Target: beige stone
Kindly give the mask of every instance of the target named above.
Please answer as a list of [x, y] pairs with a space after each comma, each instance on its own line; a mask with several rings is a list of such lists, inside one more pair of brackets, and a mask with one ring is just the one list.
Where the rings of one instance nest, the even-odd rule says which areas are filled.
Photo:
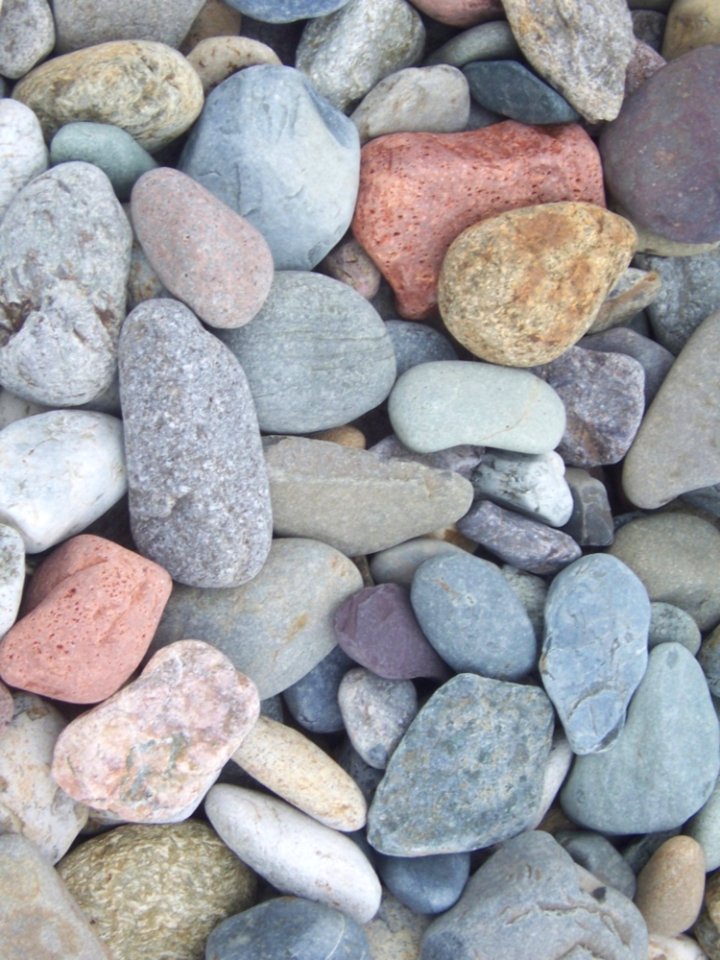
[[213, 36], [201, 40], [187, 55], [187, 59], [200, 78], [205, 97], [220, 83], [239, 70], [252, 66], [262, 64], [282, 65], [280, 59], [270, 47], [251, 38], [236, 36]]
[[662, 286], [661, 278], [656, 271], [648, 271], [630, 267], [619, 279], [603, 303], [588, 332], [597, 333], [619, 324], [631, 318], [657, 299]]
[[652, 934], [649, 938], [648, 951], [648, 960], [707, 960], [707, 956], [695, 939], [682, 935], [677, 937], [666, 937]]
[[628, 221], [592, 203], [565, 202], [518, 208], [481, 221], [462, 232], [451, 245], [443, 262], [438, 290], [440, 313], [449, 332], [478, 358], [504, 366], [527, 367], [546, 363], [561, 355], [588, 331], [605, 299], [628, 266], [635, 249], [635, 231]]
[[206, 0], [192, 24], [180, 47], [181, 53], [186, 54], [194, 48], [202, 40], [213, 37], [237, 35], [240, 31], [242, 18], [240, 12], [229, 6], [221, 0]]
[[371, 960], [419, 960], [422, 936], [433, 917], [416, 914], [397, 900], [392, 894], [384, 890], [379, 910], [375, 918], [363, 927], [369, 942]]
[[366, 449], [366, 438], [362, 431], [351, 425], [340, 426], [342, 427], [331, 428], [311, 435], [312, 439], [322, 440], [357, 449]]
[[720, 4], [715, 0], [674, 0], [669, 10], [663, 40], [662, 55], [667, 60], [675, 59], [693, 49], [706, 45], [720, 43]]
[[689, 929], [698, 917], [702, 904], [705, 885], [705, 862], [702, 846], [689, 836], [679, 835], [666, 840], [653, 855], [638, 875], [635, 902], [645, 919], [650, 933], [673, 937]]

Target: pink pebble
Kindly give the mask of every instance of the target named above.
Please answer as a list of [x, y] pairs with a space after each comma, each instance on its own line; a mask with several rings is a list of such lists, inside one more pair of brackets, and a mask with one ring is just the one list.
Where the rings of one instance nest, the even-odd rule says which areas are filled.
[[457, 27], [468, 27], [491, 20], [504, 19], [504, 12], [501, 0], [413, 0], [413, 5], [419, 10], [437, 21]]

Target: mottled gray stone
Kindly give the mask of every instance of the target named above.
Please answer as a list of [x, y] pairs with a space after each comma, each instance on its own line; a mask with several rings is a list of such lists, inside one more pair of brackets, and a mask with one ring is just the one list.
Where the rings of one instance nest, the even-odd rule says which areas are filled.
[[459, 898], [468, 880], [470, 869], [470, 855], [466, 851], [431, 856], [407, 858], [377, 855], [376, 868], [383, 883], [399, 901], [418, 914], [434, 914], [443, 912], [453, 906]]
[[424, 562], [416, 570], [411, 589], [411, 604], [424, 634], [446, 663], [458, 672], [475, 673], [500, 680], [517, 680], [535, 669], [538, 654], [535, 634], [524, 607], [497, 566], [478, 557], [463, 553], [439, 556]]
[[356, 565], [326, 544], [299, 538], [274, 540], [266, 562], [258, 575], [248, 583], [234, 589], [206, 590], [175, 585], [152, 643], [153, 650], [187, 637], [198, 638], [216, 646], [245, 674], [255, 682], [263, 699], [282, 691], [305, 675], [335, 647], [332, 616], [337, 606], [362, 586], [362, 579]]
[[257, 575], [267, 558], [273, 528], [268, 485], [254, 405], [243, 371], [229, 350], [204, 329], [191, 310], [173, 299], [148, 300], [134, 309], [123, 325], [119, 351], [120, 389], [124, 419], [131, 529], [139, 552], [166, 568], [174, 579], [191, 587], [236, 587]]
[[121, 128], [110, 124], [87, 122], [65, 123], [53, 137], [50, 146], [50, 157], [52, 165], [77, 160], [88, 162], [102, 169], [109, 179], [119, 199], [126, 201], [135, 182], [141, 175], [157, 166], [151, 155], [139, 145], [131, 135]]
[[267, 300], [249, 324], [235, 329], [220, 330], [216, 333], [237, 358], [245, 373], [254, 398], [260, 429], [272, 433], [309, 433], [348, 423], [382, 403], [395, 383], [396, 369], [393, 345], [380, 317], [367, 300], [346, 284], [319, 274], [301, 271], [276, 272]]
[[706, 872], [716, 871], [720, 866], [720, 781], [717, 781], [709, 798], [702, 807], [683, 828], [683, 832], [694, 839], [702, 846], [705, 859]]
[[579, 121], [580, 115], [559, 93], [520, 62], [513, 60], [489, 60], [468, 63], [462, 70], [467, 79], [473, 99], [484, 108], [516, 121], [528, 124], [551, 124]]
[[686, 648], [676, 643], [663, 643], [651, 651], [647, 671], [630, 704], [625, 727], [609, 751], [578, 758], [561, 793], [561, 803], [568, 816], [578, 825], [601, 832], [616, 834], [644, 833], [670, 829], [681, 825], [701, 808], [711, 794], [720, 770], [720, 738], [717, 719], [703, 673], [698, 663]]
[[481, 957], [526, 960], [529, 953], [538, 960], [582, 960], [601, 957], [605, 960], [646, 960], [648, 947], [648, 933], [643, 917], [630, 900], [613, 888], [604, 886], [594, 877], [575, 863], [550, 834], [535, 830], [509, 840], [480, 867], [470, 880], [461, 899], [455, 907], [430, 925], [423, 938], [420, 960], [474, 960]]
[[580, 755], [599, 752], [610, 747], [622, 730], [627, 707], [645, 672], [648, 658], [648, 633], [650, 622], [650, 602], [645, 588], [636, 575], [622, 562], [607, 554], [594, 554], [580, 558], [558, 574], [549, 589], [545, 609], [545, 633], [539, 667], [544, 686], [558, 713], [573, 752]]
[[63, 53], [113, 40], [132, 39], [158, 41], [173, 47], [179, 47], [205, 0], [164, 0], [162, 7], [150, 0], [52, 0], [58, 38], [58, 52]]
[[651, 605], [651, 619], [648, 640], [648, 644], [651, 648], [665, 642], [678, 642], [687, 648], [692, 655], [697, 655], [701, 645], [701, 633], [696, 623], [688, 613], [678, 607], [668, 603], [654, 601]]
[[509, 564], [504, 564], [501, 569], [502, 574], [524, 607], [533, 627], [536, 637], [542, 638], [544, 619], [544, 608], [548, 587], [547, 583], [539, 576], [518, 569]]
[[19, 190], [35, 177], [45, 171], [48, 165], [48, 154], [39, 120], [32, 110], [24, 104], [8, 98], [2, 98], [0, 102], [0, 216], [2, 216], [10, 202]]
[[384, 322], [394, 347], [396, 359], [398, 377], [412, 367], [422, 363], [444, 360], [458, 360], [456, 350], [448, 338], [434, 328], [419, 322], [396, 319], [390, 319]]
[[28, 183], [10, 203], [0, 226], [0, 382], [5, 388], [27, 400], [52, 406], [78, 405], [93, 399], [111, 383], [116, 370], [117, 337], [125, 315], [126, 288], [133, 232], [105, 174], [92, 164], [74, 162], [49, 170]]
[[368, 670], [358, 667], [347, 672], [343, 677], [338, 692], [338, 701], [345, 726], [352, 745], [366, 763], [379, 769], [386, 768], [389, 760], [418, 711], [417, 693], [411, 680], [390, 680], [379, 677]]
[[565, 476], [573, 497], [573, 511], [569, 520], [564, 529], [580, 546], [608, 546], [613, 542], [614, 536], [613, 518], [606, 488], [602, 481], [592, 476], [586, 471], [579, 468], [567, 468]]
[[290, 67], [258, 64], [240, 71], [227, 78], [208, 96], [201, 115], [191, 133], [179, 161], [179, 169], [190, 176], [255, 226], [264, 236], [272, 252], [277, 270], [312, 270], [346, 233], [353, 215], [359, 180], [359, 138], [354, 124], [319, 95], [304, 75]]
[[370, 571], [375, 583], [393, 582], [410, 587], [417, 567], [426, 560], [439, 555], [465, 552], [462, 548], [448, 541], [427, 537], [422, 537], [409, 540], [375, 554], [370, 560]]
[[583, 338], [579, 345], [585, 349], [624, 354], [637, 360], [642, 366], [645, 376], [644, 388], [646, 405], [650, 404], [659, 390], [675, 359], [672, 353], [653, 340], [625, 327], [617, 327]]
[[698, 656], [698, 661], [703, 670], [711, 693], [716, 697], [720, 697], [720, 628], [716, 627], [702, 643]]
[[368, 813], [368, 840], [377, 851], [394, 856], [417, 856], [475, 850], [492, 845], [522, 831], [534, 817], [542, 793], [544, 765], [550, 751], [553, 726], [553, 708], [543, 691], [537, 688], [488, 679], [471, 674], [458, 674], [435, 692], [421, 710], [392, 757]]
[[51, 52], [55, 44], [55, 28], [53, 14], [46, 0], [4, 0], [0, 14], [0, 74], [13, 80], [22, 77]]
[[573, 498], [564, 477], [565, 467], [561, 457], [555, 452], [537, 455], [529, 455], [490, 450], [486, 452], [471, 478], [476, 497], [490, 500], [551, 526], [561, 527], [569, 520], [573, 507]]
[[318, 663], [302, 677], [283, 691], [283, 699], [290, 713], [300, 726], [314, 733], [336, 733], [344, 730], [344, 723], [338, 702], [338, 690], [343, 676], [357, 664], [337, 645]]
[[384, 461], [391, 460], [402, 460], [414, 462], [436, 469], [453, 471], [470, 480], [473, 472], [480, 462], [484, 452], [484, 448], [470, 445], [462, 445], [424, 454], [415, 452], [404, 445], [395, 435], [391, 434], [370, 447], [369, 451]]
[[459, 68], [472, 61], [500, 59], [506, 57], [510, 58], [519, 55], [519, 49], [509, 25], [506, 20], [497, 20], [477, 25], [457, 34], [444, 43], [426, 59], [427, 65], [445, 63]]
[[368, 764], [354, 748], [349, 738], [345, 738], [335, 754], [335, 759], [339, 764], [352, 778], [356, 782], [368, 804], [370, 803], [377, 787], [384, 775], [384, 771]]
[[629, 899], [633, 899], [635, 892], [635, 874], [627, 862], [615, 847], [604, 837], [599, 834], [587, 831], [561, 830], [554, 834], [556, 841], [572, 856], [573, 860], [603, 882], [616, 889]]

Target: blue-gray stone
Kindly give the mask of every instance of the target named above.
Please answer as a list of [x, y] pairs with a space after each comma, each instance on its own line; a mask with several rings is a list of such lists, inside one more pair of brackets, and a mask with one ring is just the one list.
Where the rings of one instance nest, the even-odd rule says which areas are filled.
[[645, 587], [631, 569], [613, 556], [597, 553], [578, 559], [556, 576], [549, 590], [545, 607], [545, 632], [539, 667], [543, 684], [558, 713], [573, 753], [581, 755], [608, 749], [622, 729], [628, 704], [645, 672], [648, 658], [648, 634], [650, 623], [650, 601]]
[[625, 727], [609, 751], [577, 758], [561, 793], [561, 804], [567, 815], [580, 826], [605, 833], [622, 835], [670, 830], [681, 825], [701, 808], [711, 794], [720, 770], [720, 739], [717, 719], [702, 669], [686, 648], [676, 643], [663, 643], [651, 650], [647, 671], [630, 704]]
[[526, 960], [531, 955], [536, 960], [582, 960], [601, 957], [605, 960], [643, 960], [647, 957], [648, 937], [646, 924], [638, 909], [623, 895], [611, 887], [605, 887], [575, 863], [550, 834], [533, 830], [509, 840], [480, 867], [470, 880], [458, 904], [428, 927], [422, 941], [420, 960]]
[[378, 851], [389, 855], [409, 857], [469, 851], [487, 847], [522, 832], [534, 820], [542, 795], [544, 767], [550, 752], [553, 729], [553, 709], [545, 693], [539, 688], [485, 678], [465, 673], [456, 675], [433, 694], [416, 717], [391, 758], [384, 777], [378, 787], [368, 813], [368, 841]]
[[349, 738], [345, 738], [337, 750], [335, 756], [336, 761], [352, 778], [360, 789], [368, 804], [370, 803], [379, 783], [383, 779], [384, 771], [368, 764], [354, 748]]
[[672, 604], [661, 602], [652, 602], [651, 607], [651, 620], [648, 638], [648, 644], [651, 648], [661, 643], [668, 642], [677, 642], [683, 644], [695, 657], [700, 649], [702, 640], [701, 633], [695, 621], [687, 612]]
[[384, 322], [391, 339], [395, 353], [398, 377], [412, 366], [423, 363], [439, 360], [458, 360], [457, 352], [449, 340], [441, 333], [428, 325], [412, 321], [391, 319]]
[[683, 832], [694, 839], [702, 846], [705, 859], [705, 868], [707, 872], [716, 871], [720, 865], [720, 780], [715, 785], [709, 798], [700, 810], [683, 828]]
[[75, 160], [91, 163], [103, 170], [110, 181], [119, 200], [127, 199], [136, 180], [144, 173], [155, 168], [157, 164], [150, 154], [140, 146], [128, 132], [115, 125], [83, 121], [66, 124], [57, 131], [50, 144], [50, 160], [52, 165]]
[[710, 692], [716, 697], [720, 697], [720, 627], [716, 627], [713, 631], [702, 643], [698, 656], [698, 660], [705, 675]]
[[279, 960], [283, 957], [291, 957], [295, 960], [369, 960], [370, 954], [366, 934], [360, 925], [346, 914], [323, 904], [301, 898], [287, 896], [269, 900], [224, 920], [212, 930], [206, 944], [205, 960], [236, 960], [239, 956], [246, 960]]
[[427, 57], [425, 64], [430, 65], [443, 63], [460, 68], [471, 62], [479, 60], [495, 60], [519, 55], [520, 51], [509, 24], [504, 19], [479, 24], [453, 36]]
[[558, 92], [518, 61], [513, 60], [473, 61], [462, 68], [468, 81], [472, 98], [482, 107], [525, 124], [552, 124], [578, 121], [581, 117], [574, 109]]
[[716, 484], [711, 486], [700, 488], [681, 495], [680, 499], [709, 513], [716, 517], [720, 517], [720, 484]]
[[271, 249], [277, 270], [311, 270], [336, 245], [350, 225], [358, 189], [360, 148], [357, 128], [348, 118], [319, 95], [304, 75], [290, 66], [258, 65], [241, 70], [224, 81], [210, 94], [181, 154], [179, 168], [249, 221], [263, 234]]
[[368, 301], [348, 285], [320, 274], [303, 271], [276, 272], [269, 295], [262, 308], [250, 323], [236, 329], [217, 330], [217, 334], [239, 361], [247, 377], [253, 397], [261, 430], [270, 433], [310, 433], [348, 423], [380, 405], [394, 386], [396, 365], [392, 342], [380, 317]]
[[349, 0], [226, 0], [227, 4], [245, 15], [261, 21], [273, 23], [285, 23], [327, 15], [334, 12], [344, 6]]
[[606, 488], [602, 481], [590, 475], [585, 469], [572, 467], [566, 469], [565, 477], [573, 497], [573, 511], [564, 531], [582, 546], [609, 546], [613, 542], [615, 530], [612, 513]]
[[501, 680], [517, 680], [535, 669], [538, 651], [534, 630], [524, 607], [497, 566], [483, 559], [464, 553], [441, 555], [423, 562], [416, 570], [411, 587], [411, 604], [423, 632], [445, 662], [458, 672], [470, 672]]
[[584, 338], [578, 344], [586, 349], [612, 353], [621, 353], [634, 358], [642, 365], [645, 375], [644, 393], [646, 405], [649, 405], [657, 393], [675, 359], [672, 353], [660, 344], [653, 340], [625, 327], [618, 326]]
[[665, 841], [675, 836], [680, 832], [678, 827], [670, 830], [647, 834], [628, 844], [622, 851], [623, 858], [628, 864], [636, 876]]
[[417, 914], [434, 914], [443, 912], [453, 906], [461, 895], [469, 877], [470, 867], [470, 854], [465, 852], [411, 858], [377, 855], [375, 866], [383, 883], [398, 900]]
[[305, 729], [315, 733], [336, 733], [345, 729], [337, 698], [339, 685], [346, 672], [357, 664], [337, 645], [334, 649], [303, 677], [284, 691], [282, 696], [289, 711], [297, 723]]
[[572, 857], [575, 862], [579, 864], [603, 882], [618, 890], [631, 900], [634, 898], [636, 885], [635, 874], [629, 864], [609, 840], [599, 834], [587, 831], [569, 830], [561, 830], [554, 833], [555, 838]]

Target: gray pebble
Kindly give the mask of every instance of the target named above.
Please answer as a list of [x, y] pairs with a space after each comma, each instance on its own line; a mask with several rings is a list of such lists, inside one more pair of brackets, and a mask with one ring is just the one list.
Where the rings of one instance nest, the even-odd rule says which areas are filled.
[[690, 820], [683, 828], [683, 832], [694, 839], [702, 846], [705, 859], [706, 872], [716, 871], [720, 865], [720, 781], [715, 784], [710, 796], [701, 809]]
[[383, 883], [398, 900], [417, 914], [434, 914], [443, 912], [453, 906], [459, 898], [468, 880], [470, 869], [470, 854], [465, 852], [411, 858], [376, 855], [376, 868]]
[[173, 47], [179, 47], [205, 0], [164, 0], [161, 8], [152, 0], [125, 0], [119, 3], [108, 0], [53, 0], [53, 7], [58, 37], [58, 52], [63, 53], [113, 40], [134, 39], [158, 41]]
[[506, 20], [498, 20], [480, 24], [455, 35], [436, 50], [426, 60], [427, 64], [445, 63], [459, 68], [472, 61], [500, 59], [506, 57], [517, 57], [520, 52], [511, 29]]
[[674, 362], [675, 358], [671, 352], [653, 340], [625, 327], [617, 327], [583, 338], [579, 345], [585, 349], [624, 354], [637, 360], [643, 368], [645, 375], [645, 402], [648, 406], [655, 396]]
[[485, 60], [469, 62], [462, 70], [469, 84], [471, 96], [481, 107], [522, 123], [533, 124], [551, 124], [579, 121], [580, 115], [556, 89], [543, 81], [538, 75], [517, 60]]
[[379, 783], [384, 775], [384, 771], [368, 764], [355, 749], [350, 740], [346, 738], [335, 753], [335, 758], [339, 765], [349, 774], [359, 787], [368, 804], [370, 803]]
[[345, 730], [344, 723], [338, 702], [338, 690], [343, 676], [357, 664], [337, 645], [320, 662], [301, 678], [283, 691], [283, 698], [290, 713], [300, 726], [314, 733], [335, 733]]
[[650, 648], [665, 642], [678, 642], [687, 648], [693, 655], [697, 655], [701, 645], [702, 640], [700, 631], [696, 623], [688, 613], [678, 607], [668, 603], [654, 601], [651, 605], [651, 618], [648, 642]]
[[580, 546], [609, 546], [614, 540], [614, 524], [606, 488], [602, 481], [580, 468], [567, 468], [565, 476], [573, 497], [573, 511], [569, 520], [564, 529]]
[[144, 173], [157, 167], [157, 163], [147, 151], [143, 149], [131, 135], [121, 128], [111, 124], [88, 122], [77, 122], [64, 124], [51, 139], [50, 156], [53, 165], [76, 160], [88, 162], [98, 166], [108, 176], [119, 200], [127, 200], [136, 180]]
[[457, 353], [449, 339], [432, 327], [419, 322], [396, 319], [385, 320], [386, 328], [390, 336], [395, 352], [398, 377], [417, 364], [441, 360], [458, 360]]
[[574, 861], [582, 866], [601, 881], [613, 887], [632, 901], [635, 894], [635, 875], [629, 864], [612, 844], [600, 834], [586, 831], [560, 830], [554, 834], [555, 839], [572, 857]]
[[338, 689], [338, 703], [349, 738], [353, 746], [367, 764], [383, 770], [418, 711], [417, 693], [412, 680], [389, 680], [377, 676], [367, 669], [359, 667], [345, 673]]
[[52, 12], [46, 0], [4, 0], [0, 17], [0, 73], [7, 78], [16, 79], [22, 77], [51, 52], [55, 44], [55, 26]]
[[370, 561], [370, 571], [374, 581], [378, 583], [392, 582], [410, 587], [416, 570], [424, 561], [436, 556], [453, 553], [463, 553], [462, 548], [448, 541], [427, 537], [422, 537], [409, 540], [374, 554]]
[[414, 462], [436, 469], [455, 472], [470, 480], [473, 473], [483, 457], [484, 448], [468, 445], [464, 445], [424, 454], [415, 452], [404, 445], [395, 435], [391, 434], [370, 447], [369, 451], [382, 460], [402, 460]]
[[639, 873], [652, 856], [666, 840], [679, 834], [679, 827], [670, 830], [648, 833], [627, 845], [622, 852], [623, 857], [636, 875]]
[[541, 639], [544, 625], [544, 609], [548, 587], [547, 583], [541, 577], [516, 568], [509, 564], [504, 564], [500, 569], [507, 582], [523, 605], [537, 637]]

